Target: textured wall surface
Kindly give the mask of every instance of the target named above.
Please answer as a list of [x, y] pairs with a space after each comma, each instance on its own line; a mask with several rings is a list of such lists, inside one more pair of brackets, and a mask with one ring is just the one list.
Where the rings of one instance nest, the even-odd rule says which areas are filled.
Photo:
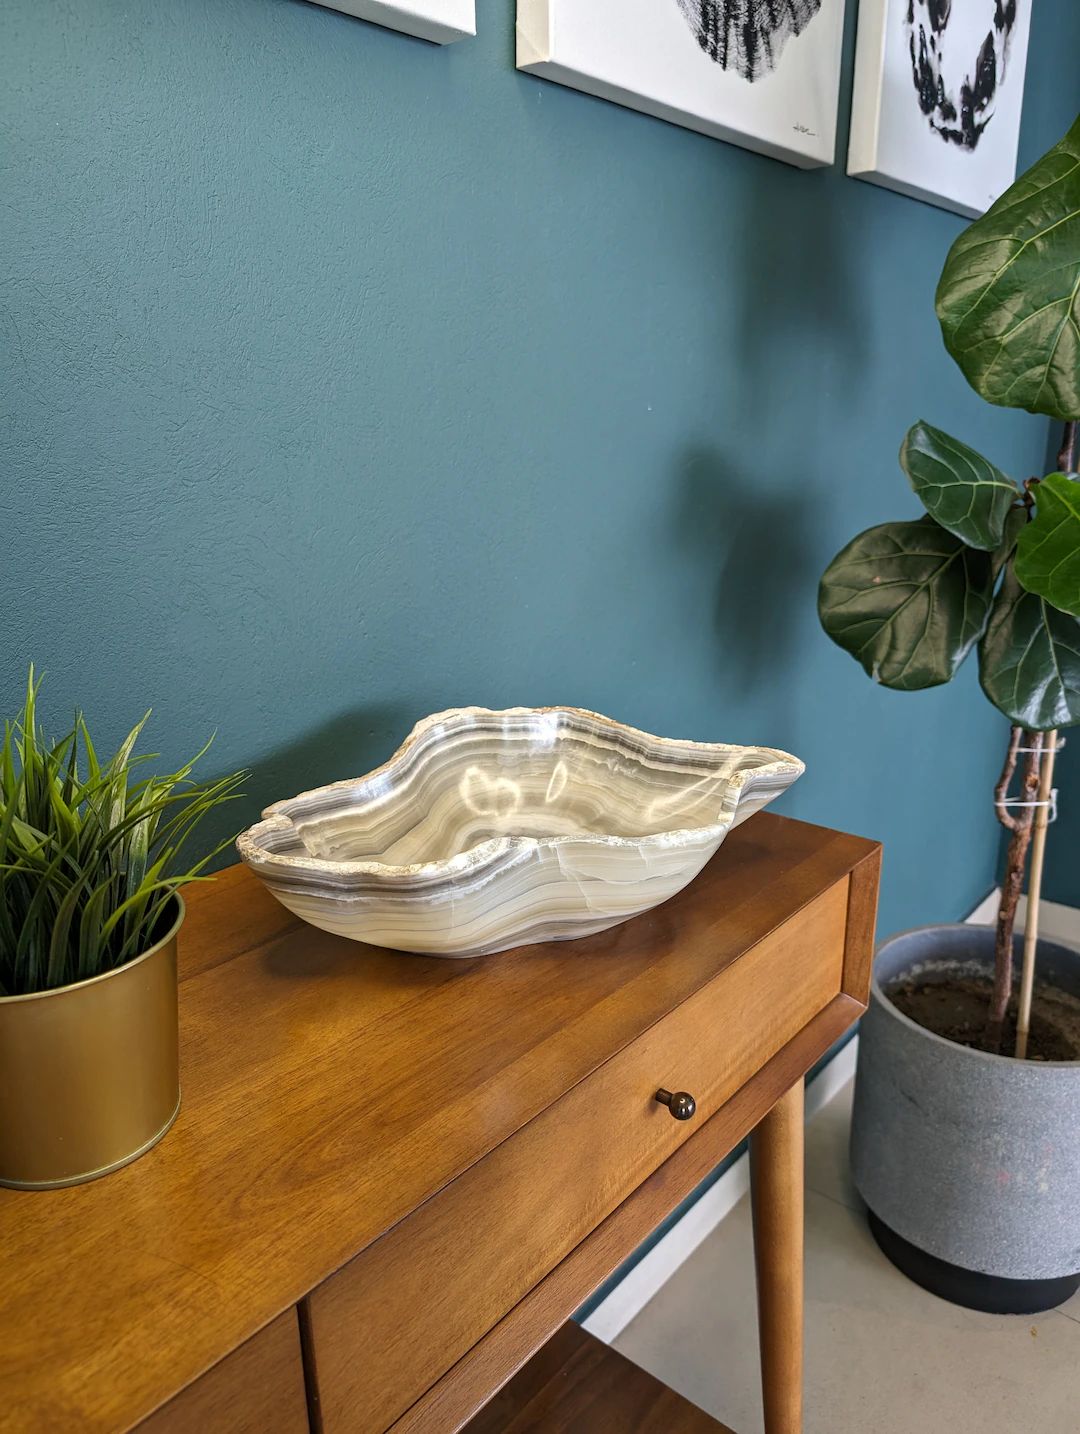
[[1055, 784], [1059, 790], [1058, 819], [1048, 832], [1045, 861], [1043, 894], [1049, 899], [1080, 908], [1080, 727], [1065, 734], [1067, 745], [1055, 762]]
[[[108, 742], [150, 705], [157, 748], [174, 761], [218, 729], [211, 769], [253, 768], [240, 824], [268, 800], [363, 769], [386, 756], [416, 717], [445, 705], [573, 702], [666, 734], [772, 743], [800, 753], [810, 768], [781, 809], [887, 841], [882, 930], [959, 914], [990, 886], [998, 841], [988, 802], [1005, 728], [978, 695], [973, 668], [952, 688], [910, 697], [878, 690], [818, 630], [813, 603], [820, 568], [861, 525], [918, 511], [894, 460], [904, 429], [919, 416], [955, 431], [1021, 477], [1039, 466], [1047, 437], [1041, 420], [985, 408], [944, 355], [931, 306], [936, 274], [961, 220], [830, 171], [807, 174], [513, 71], [513, 0], [479, 0], [479, 38], [442, 49], [294, 0], [0, 0], [0, 231], [3, 314], [0, 712], [13, 709], [30, 658], [48, 673], [47, 706], [57, 726], [77, 700]], [[1074, 0], [1040, 0], [1034, 15], [1021, 159], [1028, 164], [1072, 119], [1080, 14]], [[844, 133], [855, 5], [848, 16]]]

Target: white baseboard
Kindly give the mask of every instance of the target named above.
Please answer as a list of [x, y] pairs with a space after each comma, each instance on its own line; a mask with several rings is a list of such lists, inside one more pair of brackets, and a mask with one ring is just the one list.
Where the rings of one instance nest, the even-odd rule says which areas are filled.
[[[612, 1342], [732, 1209], [749, 1189], [749, 1162], [745, 1153], [706, 1191], [625, 1276], [583, 1322], [585, 1329], [607, 1343]], [[806, 1117], [808, 1121], [854, 1077], [858, 1043], [857, 1036], [847, 1043], [806, 1087]], [[1080, 910], [1044, 900], [1041, 906], [1040, 923], [1041, 936], [1080, 948]], [[1000, 901], [1000, 889], [992, 890], [965, 920], [973, 924], [993, 924]], [[1022, 897], [1018, 910], [1017, 929], [1022, 931], [1026, 900]]]
[[980, 925], [990, 925], [995, 922], [1000, 904], [1001, 895], [1000, 888], [996, 888], [990, 891], [987, 895], [965, 919], [966, 923]]
[[[1044, 900], [1040, 903], [1039, 926], [1040, 937], [1080, 949], [1080, 909], [1060, 903]], [[994, 889], [967, 919], [970, 923], [987, 925], [995, 922], [1000, 902], [1000, 889]], [[1021, 896], [1018, 903], [1015, 931], [1021, 932], [1026, 929], [1027, 896]]]
[[[630, 1271], [582, 1323], [585, 1329], [608, 1344], [613, 1341], [749, 1190], [749, 1160], [744, 1152]], [[806, 1086], [805, 1109], [808, 1121], [854, 1077], [858, 1040], [855, 1035]]]

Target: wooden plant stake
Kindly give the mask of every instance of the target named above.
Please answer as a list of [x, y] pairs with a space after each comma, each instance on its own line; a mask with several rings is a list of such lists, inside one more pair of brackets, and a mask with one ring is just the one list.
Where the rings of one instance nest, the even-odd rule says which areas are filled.
[[[1023, 730], [1014, 724], [1004, 766], [995, 791], [995, 810], [999, 821], [1011, 834], [1007, 849], [995, 935], [995, 968], [993, 988], [982, 1048], [997, 1055], [1001, 1052], [1004, 1024], [1013, 989], [1013, 932], [1017, 907], [1023, 884], [1036, 807], [1043, 733], [1028, 733], [1028, 747], [1020, 749]], [[1018, 754], [1022, 750], [1026, 752], [1019, 798], [1008, 798], [1008, 789], [1017, 766]], [[1016, 807], [1020, 815], [1013, 816], [1010, 807]]]
[[1028, 1045], [1038, 932], [1043, 865], [1057, 743], [1057, 731], [1053, 730], [1045, 734], [1032, 842], [1021, 978], [1019, 993], [1015, 1053], [1016, 1059], [1025, 1059]]

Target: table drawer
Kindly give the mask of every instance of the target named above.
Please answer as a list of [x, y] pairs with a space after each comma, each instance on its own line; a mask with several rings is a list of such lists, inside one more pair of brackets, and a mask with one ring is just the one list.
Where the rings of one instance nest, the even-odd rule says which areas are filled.
[[[845, 878], [719, 973], [716, 977], [403, 1221], [308, 1297], [311, 1340], [324, 1434], [373, 1434], [386, 1428], [479, 1339], [633, 1190], [841, 990], [849, 882]], [[654, 1098], [657, 1087], [690, 1091], [697, 1099], [697, 1118], [678, 1122]]]
[[309, 1427], [297, 1313], [293, 1306], [137, 1426], [133, 1434], [257, 1434], [308, 1434]]

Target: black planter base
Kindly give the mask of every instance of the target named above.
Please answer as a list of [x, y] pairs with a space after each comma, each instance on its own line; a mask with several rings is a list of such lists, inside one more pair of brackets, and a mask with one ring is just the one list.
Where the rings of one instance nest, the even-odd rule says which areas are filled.
[[997, 1314], [1029, 1315], [1056, 1308], [1070, 1298], [1080, 1286], [1080, 1273], [1056, 1278], [1027, 1280], [994, 1276], [966, 1269], [926, 1253], [884, 1224], [872, 1210], [867, 1210], [871, 1232], [883, 1252], [896, 1267], [913, 1281], [937, 1296], [964, 1307]]

